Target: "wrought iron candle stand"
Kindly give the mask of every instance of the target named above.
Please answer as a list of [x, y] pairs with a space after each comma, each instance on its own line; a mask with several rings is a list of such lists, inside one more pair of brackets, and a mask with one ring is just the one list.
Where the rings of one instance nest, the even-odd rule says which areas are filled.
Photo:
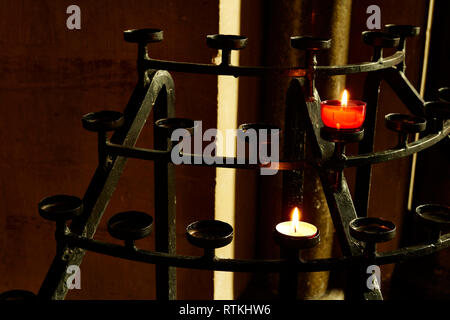
[[[392, 222], [367, 217], [367, 207], [371, 181], [371, 165], [408, 156], [434, 145], [450, 133], [448, 88], [440, 89], [441, 101], [425, 102], [404, 75], [406, 38], [419, 34], [419, 28], [411, 26], [387, 25], [385, 32], [363, 31], [363, 41], [373, 47], [372, 62], [339, 66], [322, 66], [317, 64], [316, 53], [330, 48], [331, 40], [308, 37], [291, 37], [291, 46], [305, 52], [305, 67], [233, 66], [230, 62], [230, 51], [246, 48], [247, 38], [240, 36], [214, 35], [206, 37], [208, 46], [222, 50], [222, 62], [216, 65], [166, 61], [148, 58], [147, 44], [163, 40], [163, 31], [156, 29], [129, 30], [124, 32], [125, 41], [138, 44], [137, 68], [138, 82], [123, 113], [103, 111], [86, 114], [82, 120], [83, 127], [98, 134], [98, 166], [82, 200], [75, 197], [60, 195], [46, 198], [39, 203], [39, 212], [43, 218], [56, 222], [57, 252], [37, 296], [42, 299], [64, 299], [67, 292], [67, 266], [81, 264], [86, 250], [117, 257], [156, 265], [156, 299], [176, 299], [175, 267], [238, 272], [280, 272], [280, 296], [295, 299], [298, 273], [348, 269], [349, 286], [345, 297], [351, 299], [383, 299], [378, 287], [369, 290], [366, 285], [366, 266], [396, 263], [424, 256], [450, 246], [450, 234], [441, 232], [450, 224], [450, 209], [444, 206], [426, 205], [417, 208], [417, 215], [432, 228], [435, 236], [431, 242], [387, 252], [376, 253], [376, 243], [393, 239], [396, 228]], [[214, 249], [232, 242], [233, 228], [224, 222], [210, 220], [194, 222], [187, 227], [186, 236], [190, 243], [205, 250], [204, 256], [183, 256], [175, 253], [175, 200], [174, 167], [169, 156], [173, 146], [169, 136], [175, 128], [187, 128], [192, 132], [194, 121], [175, 117], [174, 100], [174, 83], [168, 71], [219, 75], [264, 77], [275, 74], [293, 78], [287, 94], [286, 123], [285, 132], [301, 132], [294, 136], [286, 136], [283, 153], [285, 158], [276, 164], [278, 170], [284, 170], [283, 199], [297, 199], [302, 189], [302, 170], [307, 167], [318, 170], [343, 255], [342, 257], [306, 261], [298, 257], [299, 250], [316, 245], [319, 241], [319, 233], [314, 237], [297, 241], [275, 234], [275, 240], [280, 246], [282, 258], [273, 260], [256, 260], [222, 259], [215, 256]], [[367, 116], [362, 129], [348, 130], [335, 130], [323, 127], [320, 115], [320, 98], [315, 86], [315, 78], [319, 75], [346, 75], [367, 72], [363, 100], [367, 102]], [[93, 240], [94, 235], [126, 163], [128, 157], [154, 161], [155, 178], [154, 183], [155, 196], [154, 219], [146, 213], [132, 211], [119, 213], [107, 222], [109, 235], [124, 241], [124, 246]], [[380, 81], [385, 79], [413, 115], [390, 114], [385, 117], [387, 128], [398, 133], [398, 144], [390, 150], [373, 152]], [[154, 150], [134, 147], [151, 111], [157, 121], [154, 127]], [[350, 193], [343, 172], [347, 167], [357, 167], [355, 206]], [[154, 229], [155, 251], [142, 250], [136, 247], [135, 241], [149, 235]], [[267, 164], [241, 164], [216, 161], [212, 166], [247, 169], [257, 169]], [[345, 143], [359, 143], [359, 155], [345, 156]], [[31, 293], [16, 290], [3, 294], [3, 298], [29, 298]], [[192, 165], [210, 166], [201, 155], [190, 154]], [[302, 146], [306, 142], [312, 147], [313, 157], [307, 159]], [[408, 135], [423, 131], [422, 139], [412, 142], [408, 142]], [[383, 48], [397, 48], [396, 52], [388, 57], [383, 57]], [[108, 139], [107, 134], [110, 130], [113, 135]], [[248, 124], [240, 130], [253, 126]], [[65, 224], [71, 220], [70, 228]]]

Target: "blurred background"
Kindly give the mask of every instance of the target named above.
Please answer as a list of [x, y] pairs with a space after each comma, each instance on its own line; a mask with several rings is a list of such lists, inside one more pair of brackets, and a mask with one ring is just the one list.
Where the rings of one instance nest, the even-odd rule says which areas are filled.
[[[438, 88], [450, 85], [450, 44], [449, 2], [444, 0], [353, 1], [349, 0], [286, 0], [274, 1], [240, 0], [227, 1], [137, 0], [96, 1], [2, 0], [0, 6], [0, 253], [0, 292], [15, 289], [38, 291], [55, 253], [54, 224], [39, 218], [37, 203], [48, 195], [64, 193], [82, 197], [97, 166], [97, 138], [81, 127], [81, 118], [85, 113], [106, 109], [123, 111], [136, 83], [136, 46], [123, 40], [123, 30], [148, 27], [161, 28], [164, 32], [164, 42], [149, 45], [149, 57], [168, 60], [210, 63], [217, 57], [217, 51], [206, 47], [206, 35], [218, 33], [239, 33], [249, 38], [248, 47], [232, 57], [242, 65], [302, 65], [302, 55], [290, 46], [289, 36], [310, 34], [333, 39], [331, 51], [318, 56], [319, 64], [341, 64], [362, 62], [371, 60], [372, 49], [361, 41], [361, 32], [367, 30], [368, 6], [377, 4], [381, 11], [381, 27], [389, 23], [421, 26], [421, 34], [407, 42], [406, 76], [426, 100], [435, 100]], [[184, 237], [185, 227], [195, 220], [219, 218], [235, 225], [235, 240], [230, 248], [217, 254], [222, 257], [251, 258], [277, 258], [280, 250], [272, 241], [272, 230], [281, 219], [281, 199], [282, 175], [260, 176], [258, 171], [226, 169], [228, 173], [212, 168], [180, 166], [176, 168], [177, 200], [177, 253], [198, 256], [202, 251], [190, 245]], [[288, 79], [268, 78], [245, 78], [226, 80], [221, 77], [172, 72], [176, 90], [176, 115], [203, 121], [203, 129], [220, 127], [233, 129], [244, 122], [268, 122], [283, 127], [286, 90], [289, 84]], [[450, 204], [449, 138], [420, 154], [414, 167], [411, 157], [373, 166], [369, 215], [389, 219], [397, 225], [398, 235], [393, 241], [379, 246], [380, 251], [396, 249], [404, 240], [403, 220], [421, 203]], [[66, 299], [155, 299], [154, 267], [87, 252], [81, 267], [81, 290], [70, 290]], [[415, 297], [434, 299], [450, 299], [450, 251], [446, 250], [426, 260], [406, 264], [396, 268], [392, 265], [382, 266], [382, 291], [386, 299]], [[275, 298], [277, 275], [225, 274], [216, 272], [177, 269], [178, 299], [202, 299]], [[112, 199], [95, 235], [95, 239], [116, 242], [106, 231], [106, 219], [119, 211], [138, 210], [152, 214], [154, 199], [152, 162], [129, 160]], [[312, 258], [339, 256], [340, 251], [319, 182], [314, 174], [307, 175], [304, 217], [320, 226], [322, 243], [306, 254]], [[301, 297], [309, 299], [341, 299], [344, 276], [338, 272], [301, 275]], [[387, 84], [381, 83], [375, 151], [395, 146], [397, 135], [384, 128], [384, 114], [408, 111]], [[365, 74], [344, 77], [318, 78], [317, 83], [321, 100], [339, 98], [342, 90], [347, 87], [353, 99], [361, 99]], [[81, 30], [68, 30], [66, 8], [73, 3], [81, 8]], [[153, 129], [149, 124], [142, 133], [137, 147], [151, 147]], [[138, 242], [139, 248], [152, 249], [155, 241], [150, 237]], [[346, 169], [345, 174], [353, 193], [355, 172]], [[427, 50], [426, 33], [428, 29], [429, 45]], [[348, 153], [355, 153], [357, 148], [349, 148]], [[416, 175], [411, 186], [412, 171]], [[232, 88], [232, 95], [224, 94]]]

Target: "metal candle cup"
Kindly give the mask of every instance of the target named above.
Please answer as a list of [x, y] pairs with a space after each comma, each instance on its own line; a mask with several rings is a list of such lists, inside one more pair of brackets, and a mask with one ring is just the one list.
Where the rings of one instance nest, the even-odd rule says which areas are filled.
[[314, 225], [309, 223], [300, 221], [300, 213], [297, 207], [293, 211], [291, 221], [287, 221], [277, 224], [274, 233], [274, 240], [280, 247], [280, 256], [289, 262], [288, 268], [280, 273], [279, 292], [281, 299], [296, 299], [298, 291], [298, 272], [292, 268], [295, 264], [300, 263], [299, 254], [302, 249], [312, 248], [318, 244], [320, 240], [319, 231]]
[[187, 226], [186, 231], [186, 237], [189, 242], [194, 245], [201, 248], [208, 249], [214, 249], [223, 247], [227, 245], [232, 242], [233, 236], [233, 229], [231, 225], [222, 221], [216, 220], [202, 220], [194, 222]]

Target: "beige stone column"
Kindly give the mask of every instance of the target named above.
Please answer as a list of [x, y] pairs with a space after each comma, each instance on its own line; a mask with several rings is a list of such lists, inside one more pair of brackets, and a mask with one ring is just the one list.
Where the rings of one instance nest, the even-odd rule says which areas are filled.
[[[350, 24], [351, 0], [329, 0], [325, 1], [299, 0], [282, 0], [268, 3], [266, 28], [267, 38], [264, 49], [266, 53], [266, 65], [290, 66], [303, 64], [303, 52], [290, 47], [290, 37], [294, 35], [309, 35], [332, 38], [332, 46], [328, 53], [318, 55], [318, 64], [345, 64], [347, 60]], [[332, 250], [334, 229], [318, 175], [313, 170], [306, 170], [304, 178], [303, 211], [303, 219], [314, 224], [321, 230], [321, 242], [316, 248], [305, 250], [302, 256], [306, 259], [329, 258]], [[258, 253], [260, 258], [272, 258], [278, 255], [279, 249], [273, 242], [271, 235], [276, 224], [283, 221], [281, 197], [282, 181], [282, 173], [275, 176], [260, 177], [260, 207], [258, 215], [259, 223], [258, 238], [261, 248]], [[262, 121], [284, 127], [284, 110], [287, 90], [290, 82], [290, 78], [274, 77], [264, 79], [264, 113]], [[322, 297], [326, 292], [328, 284], [329, 272], [299, 274], [299, 299], [316, 299]], [[345, 84], [345, 77], [332, 77], [330, 78], [318, 78], [316, 82], [321, 96], [325, 98], [333, 98], [338, 97]], [[275, 293], [278, 283], [278, 278], [276, 274], [269, 277], [267, 287]]]

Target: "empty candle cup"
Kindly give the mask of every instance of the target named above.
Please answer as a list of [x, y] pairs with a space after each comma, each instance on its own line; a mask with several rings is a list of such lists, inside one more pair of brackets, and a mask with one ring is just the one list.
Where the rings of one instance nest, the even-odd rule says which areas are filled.
[[370, 217], [360, 217], [355, 219], [350, 222], [349, 227], [350, 235], [354, 238], [360, 241], [366, 242], [370, 242], [375, 243], [388, 241], [394, 238], [396, 233], [396, 228], [395, 224], [389, 221], [378, 218]]
[[440, 100], [442, 102], [449, 102], [450, 104], [450, 87], [443, 87], [438, 90], [439, 101]]
[[423, 222], [436, 227], [441, 228], [450, 229], [450, 207], [448, 206], [436, 204], [426, 204], [416, 207], [416, 213]]
[[116, 214], [109, 219], [107, 223], [107, 230], [111, 236], [117, 239], [128, 241], [132, 241], [141, 239], [146, 237], [151, 234], [153, 226], [153, 218], [149, 215], [143, 212], [135, 211], [127, 211]]
[[78, 216], [82, 213], [83, 209], [83, 203], [81, 199], [74, 196], [66, 195], [60, 194], [62, 195], [56, 195], [44, 198], [39, 202], [38, 207], [39, 213], [44, 219], [54, 221], [65, 221], [70, 220]]
[[174, 131], [178, 129], [184, 129], [186, 133], [190, 134], [188, 135], [193, 135], [194, 131], [195, 123], [193, 120], [186, 118], [164, 118], [156, 121], [155, 124], [156, 128], [162, 132], [170, 139]]
[[195, 246], [206, 249], [213, 249], [223, 247], [227, 245], [232, 242], [233, 236], [233, 230], [232, 226], [227, 223], [221, 221], [215, 220], [202, 220], [194, 222], [187, 226], [186, 231], [186, 237], [189, 242]]
[[120, 112], [113, 111], [107, 110], [103, 110], [105, 111], [93, 112], [87, 114], [82, 117], [82, 124], [84, 128], [90, 131], [98, 132], [102, 132], [113, 131], [121, 127], [124, 123], [124, 115]]

